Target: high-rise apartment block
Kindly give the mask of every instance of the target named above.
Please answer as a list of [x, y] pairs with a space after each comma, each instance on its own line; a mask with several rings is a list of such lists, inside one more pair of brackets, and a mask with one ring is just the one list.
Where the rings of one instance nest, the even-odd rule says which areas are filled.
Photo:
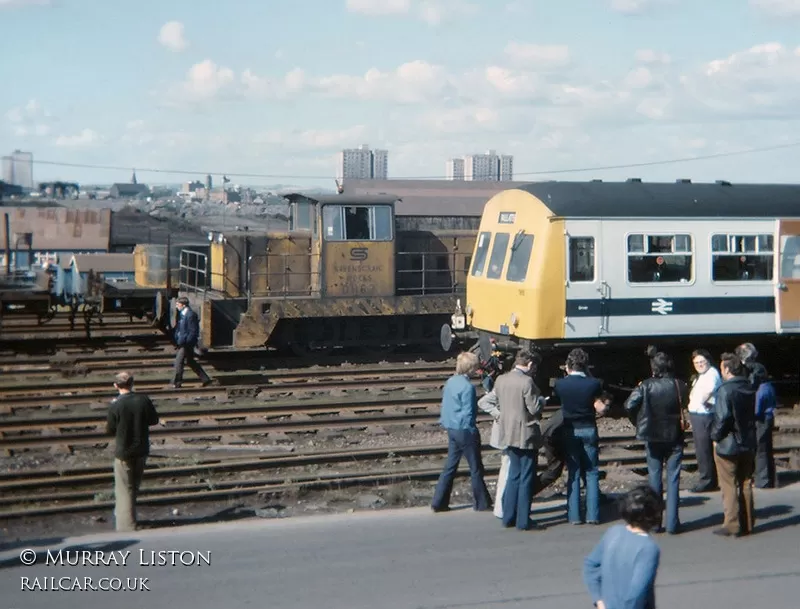
[[446, 171], [447, 179], [452, 180], [483, 181], [513, 181], [513, 155], [498, 155], [493, 149], [484, 154], [472, 155], [451, 159], [447, 161]]
[[339, 154], [338, 178], [364, 179], [387, 179], [388, 173], [388, 150], [370, 150], [369, 146], [365, 144], [356, 149], [345, 149]]
[[447, 160], [446, 171], [446, 176], [448, 180], [465, 180], [465, 162], [463, 158], [455, 158]]
[[33, 180], [33, 153], [16, 150], [9, 156], [4, 156], [2, 160], [3, 172], [3, 181], [9, 184], [19, 186], [26, 189], [32, 189], [34, 185]]

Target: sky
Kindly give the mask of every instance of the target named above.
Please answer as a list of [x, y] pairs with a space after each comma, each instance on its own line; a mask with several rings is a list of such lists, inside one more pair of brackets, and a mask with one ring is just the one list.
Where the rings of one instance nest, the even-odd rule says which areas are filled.
[[[363, 144], [389, 150], [389, 178], [444, 178], [446, 159], [491, 150], [514, 155], [515, 180], [620, 180], [635, 176], [647, 181], [692, 181], [797, 182], [800, 149], [800, 87], [800, 0], [273, 0], [0, 0], [0, 154], [19, 149], [34, 153], [34, 180], [67, 179], [87, 183], [127, 182], [134, 167], [141, 183], [181, 182], [197, 177], [189, 172], [233, 175], [232, 183], [334, 187], [337, 151]], [[771, 150], [678, 163], [659, 162], [764, 148]], [[654, 165], [608, 169], [602, 167], [642, 163]]]

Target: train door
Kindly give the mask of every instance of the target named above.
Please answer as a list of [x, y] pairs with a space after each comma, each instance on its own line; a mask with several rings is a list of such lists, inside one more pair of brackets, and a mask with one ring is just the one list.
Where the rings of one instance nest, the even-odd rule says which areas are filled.
[[602, 221], [567, 221], [565, 233], [566, 267], [566, 308], [564, 338], [584, 338], [601, 336], [608, 332], [608, 314], [606, 302], [610, 295], [610, 288], [604, 279], [603, 268], [603, 258], [600, 253], [602, 240]]
[[788, 332], [795, 333], [800, 332], [800, 220], [778, 220], [778, 234], [779, 252], [777, 280], [775, 296], [776, 300], [776, 329], [778, 333]]

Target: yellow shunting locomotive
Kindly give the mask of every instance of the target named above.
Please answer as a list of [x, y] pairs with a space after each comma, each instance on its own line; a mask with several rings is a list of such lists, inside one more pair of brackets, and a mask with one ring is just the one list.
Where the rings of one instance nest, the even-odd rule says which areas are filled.
[[[178, 282], [180, 292], [189, 296], [201, 317], [201, 340], [206, 349], [260, 349], [265, 347], [288, 349], [299, 354], [350, 346], [384, 350], [403, 345], [450, 347], [449, 321], [457, 299], [465, 293], [478, 218], [459, 221], [444, 217], [404, 217], [394, 214], [398, 198], [391, 195], [359, 196], [311, 196], [292, 194], [286, 196], [290, 207], [288, 230], [259, 233], [243, 230], [209, 234], [210, 249], [207, 254], [192, 250], [180, 251], [180, 261], [170, 273], [170, 282]], [[137, 247], [137, 273], [145, 276], [159, 258], [152, 246]], [[157, 317], [162, 321], [168, 314], [166, 290], [157, 304]], [[159, 284], [166, 288], [166, 276]]]

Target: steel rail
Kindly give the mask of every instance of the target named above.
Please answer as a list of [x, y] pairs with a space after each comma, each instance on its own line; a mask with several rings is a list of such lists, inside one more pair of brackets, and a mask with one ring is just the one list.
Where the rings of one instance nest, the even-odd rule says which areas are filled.
[[[433, 481], [441, 474], [441, 466], [411, 469], [378, 470], [356, 473], [304, 474], [291, 476], [291, 482], [278, 477], [244, 480], [225, 480], [142, 488], [136, 503], [142, 505], [165, 504], [178, 504], [223, 499], [250, 495], [273, 494], [302, 488], [311, 490], [360, 485], [389, 484], [408, 481]], [[92, 500], [69, 504], [45, 505], [7, 510], [0, 510], [0, 518], [8, 519], [25, 517], [93, 511], [114, 508], [114, 501], [96, 501]], [[600, 466], [616, 464], [633, 468], [646, 466], [644, 455], [618, 454], [611, 456], [600, 454]], [[497, 475], [500, 468], [496, 465], [487, 465], [484, 472], [489, 476]], [[695, 465], [694, 453], [690, 451], [685, 454], [683, 465]], [[462, 463], [457, 472], [457, 477], [465, 477], [469, 475], [468, 467]], [[782, 455], [800, 446], [776, 448], [775, 455]]]

